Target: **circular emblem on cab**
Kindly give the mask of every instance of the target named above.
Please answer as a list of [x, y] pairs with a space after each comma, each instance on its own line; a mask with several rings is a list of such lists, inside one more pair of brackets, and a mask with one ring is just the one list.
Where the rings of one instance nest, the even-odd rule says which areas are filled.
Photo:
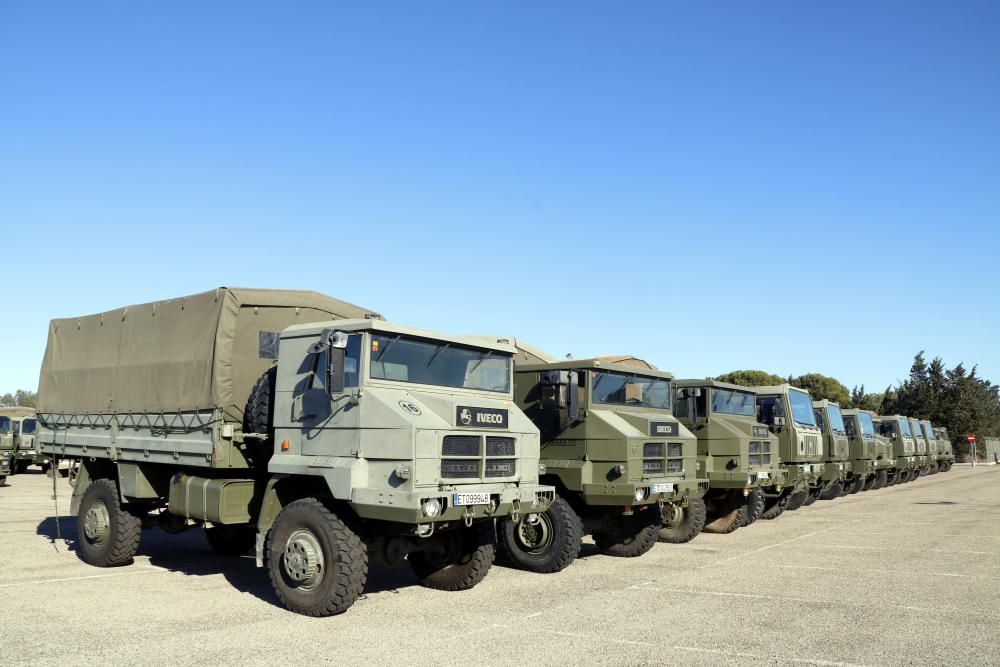
[[459, 417], [462, 424], [467, 426], [471, 424], [472, 420], [472, 415], [469, 409], [465, 408], [460, 411]]
[[404, 400], [399, 401], [399, 405], [403, 411], [415, 416], [421, 415], [422, 413], [418, 406], [412, 402]]

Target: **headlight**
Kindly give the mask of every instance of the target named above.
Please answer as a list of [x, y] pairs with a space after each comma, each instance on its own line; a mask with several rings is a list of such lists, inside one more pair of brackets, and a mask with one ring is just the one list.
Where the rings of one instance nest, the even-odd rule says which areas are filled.
[[442, 509], [440, 500], [435, 498], [423, 501], [422, 506], [422, 513], [427, 517], [435, 517], [439, 515]]
[[646, 488], [637, 488], [634, 494], [635, 502], [642, 502], [646, 497]]

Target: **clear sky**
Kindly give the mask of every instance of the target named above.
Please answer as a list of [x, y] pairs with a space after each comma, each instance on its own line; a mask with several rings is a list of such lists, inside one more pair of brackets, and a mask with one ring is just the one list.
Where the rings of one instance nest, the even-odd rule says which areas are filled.
[[980, 365], [982, 374], [1000, 381], [1000, 231], [1000, 2], [580, 2], [566, 2], [253, 3], [249, 2], [3, 3], [0, 9], [0, 219], [5, 323], [0, 331], [0, 392], [35, 388], [49, 320], [232, 285], [315, 289], [378, 310], [394, 321], [449, 332], [514, 334], [557, 354], [634, 353], [682, 376], [706, 376], [744, 367], [786, 374], [820, 372], [877, 391], [905, 376], [915, 351]]

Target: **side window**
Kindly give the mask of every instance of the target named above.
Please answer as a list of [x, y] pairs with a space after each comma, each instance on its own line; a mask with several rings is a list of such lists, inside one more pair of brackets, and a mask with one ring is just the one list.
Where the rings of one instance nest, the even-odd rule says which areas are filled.
[[687, 409], [687, 400], [682, 398], [683, 399], [676, 399], [674, 407], [674, 414], [676, 417], [685, 419], [688, 418]]
[[818, 408], [814, 408], [814, 415], [818, 426], [821, 431], [826, 431], [825, 418], [824, 411]]
[[845, 428], [846, 432], [849, 437], [856, 437], [858, 431], [856, 423], [856, 417], [852, 416], [845, 416], [844, 419]]
[[771, 397], [759, 398], [757, 404], [757, 418], [758, 422], [772, 426], [774, 425], [775, 417], [781, 415], [775, 398]]
[[703, 389], [700, 396], [695, 397], [695, 408], [698, 418], [702, 418], [706, 417], [707, 411], [707, 397], [710, 391]]

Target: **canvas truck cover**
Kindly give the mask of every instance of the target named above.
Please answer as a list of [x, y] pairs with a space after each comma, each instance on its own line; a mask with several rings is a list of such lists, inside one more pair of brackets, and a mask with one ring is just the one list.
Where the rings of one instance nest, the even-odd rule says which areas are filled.
[[174, 413], [221, 409], [230, 420], [240, 421], [253, 384], [274, 361], [260, 356], [260, 332], [279, 332], [290, 325], [337, 319], [379, 317], [372, 311], [311, 291], [233, 288], [222, 288], [190, 296], [130, 306], [90, 316], [53, 320], [50, 324], [47, 344], [40, 375], [38, 409], [43, 414], [77, 414]]

